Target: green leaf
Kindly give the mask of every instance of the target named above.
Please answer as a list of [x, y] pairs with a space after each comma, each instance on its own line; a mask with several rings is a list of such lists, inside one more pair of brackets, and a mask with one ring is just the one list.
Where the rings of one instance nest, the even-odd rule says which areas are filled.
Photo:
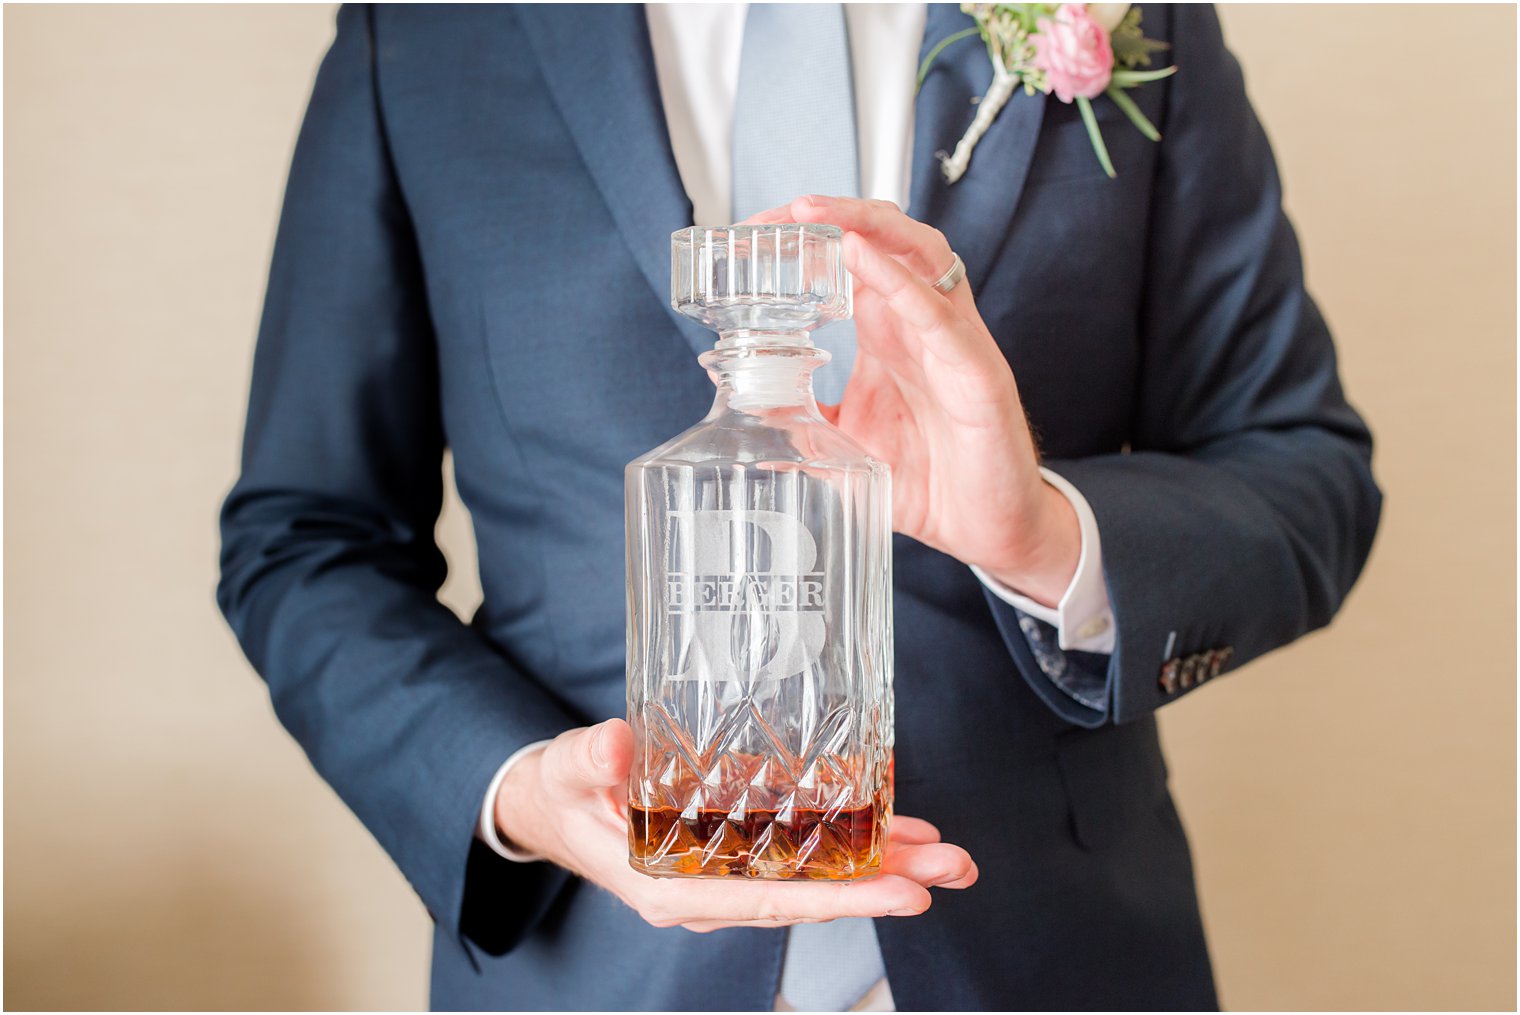
[[1112, 179], [1117, 176], [1104, 141], [1089, 99], [1082, 96], [1077, 96], [1076, 101], [1095, 153], [1107, 175]]
[[1111, 35], [1111, 43], [1117, 64], [1130, 68], [1149, 66], [1151, 62], [1150, 54], [1171, 48], [1167, 42], [1145, 38], [1140, 27], [1141, 11], [1140, 5], [1132, 5]]
[[1161, 140], [1161, 136], [1158, 130], [1139, 108], [1137, 104], [1117, 86], [1110, 85], [1105, 94], [1124, 112], [1140, 132], [1153, 142]]
[[942, 40], [927, 54], [918, 71], [915, 95], [922, 85], [934, 61], [944, 49], [955, 42], [968, 37], [979, 34], [979, 28], [974, 26], [951, 35]]
[[1132, 87], [1144, 83], [1163, 79], [1177, 72], [1178, 68], [1173, 66], [1162, 69], [1143, 71], [1115, 69], [1112, 74], [1111, 80], [1113, 84], [1123, 88]]

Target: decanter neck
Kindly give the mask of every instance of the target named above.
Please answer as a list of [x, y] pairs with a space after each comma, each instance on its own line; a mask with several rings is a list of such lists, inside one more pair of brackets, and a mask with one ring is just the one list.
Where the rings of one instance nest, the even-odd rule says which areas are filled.
[[715, 349], [719, 351], [727, 350], [778, 346], [783, 347], [804, 347], [813, 348], [809, 331], [804, 329], [758, 328], [735, 328], [720, 331]]
[[713, 409], [714, 414], [729, 411], [749, 413], [772, 408], [797, 407], [812, 415], [819, 414], [812, 387], [812, 372], [830, 360], [830, 354], [813, 346], [807, 330], [773, 330], [739, 329], [722, 332], [714, 349], [701, 355], [698, 360], [707, 370], [717, 389]]

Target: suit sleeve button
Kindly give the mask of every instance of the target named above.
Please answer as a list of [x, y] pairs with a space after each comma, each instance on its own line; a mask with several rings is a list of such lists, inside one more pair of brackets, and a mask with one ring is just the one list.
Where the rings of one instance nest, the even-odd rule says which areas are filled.
[[1176, 657], [1167, 661], [1162, 668], [1159, 683], [1163, 691], [1169, 695], [1176, 694], [1178, 686], [1180, 662]]

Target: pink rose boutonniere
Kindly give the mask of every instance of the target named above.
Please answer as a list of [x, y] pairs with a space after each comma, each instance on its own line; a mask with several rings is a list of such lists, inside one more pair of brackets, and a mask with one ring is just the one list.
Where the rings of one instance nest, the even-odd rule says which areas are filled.
[[947, 182], [954, 184], [966, 171], [973, 149], [1019, 86], [1029, 94], [1054, 94], [1060, 102], [1077, 104], [1097, 158], [1109, 177], [1117, 176], [1092, 108], [1091, 101], [1106, 94], [1148, 139], [1158, 141], [1161, 135], [1125, 91], [1176, 73], [1176, 66], [1150, 70], [1151, 54], [1168, 48], [1166, 43], [1146, 38], [1140, 28], [1140, 6], [1125, 4], [1067, 4], [961, 4], [976, 24], [941, 41], [929, 53], [919, 71], [920, 86], [937, 56], [947, 45], [976, 34], [983, 39], [993, 66], [993, 82], [979, 102], [977, 114], [953, 153], [940, 155]]
[[1089, 12], [1085, 5], [1064, 4], [1059, 8], [1054, 18], [1039, 18], [1032, 40], [1035, 47], [1034, 67], [1045, 72], [1047, 82], [1060, 101], [1070, 104], [1078, 97], [1093, 99], [1110, 87], [1114, 59], [1109, 33]]

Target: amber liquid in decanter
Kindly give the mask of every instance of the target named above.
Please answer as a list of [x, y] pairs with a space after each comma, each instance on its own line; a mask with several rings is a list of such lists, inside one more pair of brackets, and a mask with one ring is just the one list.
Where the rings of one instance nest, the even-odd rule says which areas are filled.
[[[850, 880], [868, 877], [880, 871], [886, 846], [888, 821], [892, 806], [890, 769], [886, 784], [867, 805], [855, 807], [802, 807], [731, 810], [713, 808], [629, 805], [630, 863], [646, 874], [668, 877], [738, 877], [754, 879]], [[693, 799], [700, 786], [671, 787], [678, 798]]]

